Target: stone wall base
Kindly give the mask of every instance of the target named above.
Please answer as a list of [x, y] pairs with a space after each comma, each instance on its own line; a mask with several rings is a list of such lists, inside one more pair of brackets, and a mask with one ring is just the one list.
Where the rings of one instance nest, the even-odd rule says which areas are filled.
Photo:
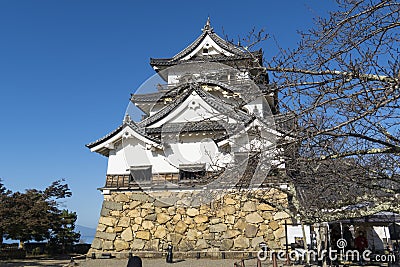
[[[259, 189], [250, 191], [238, 191], [220, 192], [215, 201], [195, 207], [191, 207], [191, 200], [196, 200], [197, 191], [164, 192], [152, 192], [151, 196], [138, 191], [114, 192], [105, 196], [95, 238], [89, 252], [89, 258], [94, 252], [98, 257], [103, 253], [111, 253], [116, 257], [128, 257], [129, 253], [146, 257], [163, 257], [169, 244], [173, 246], [174, 255], [186, 258], [206, 257], [213, 258], [241, 258], [260, 249], [259, 244], [264, 241], [270, 249], [282, 249], [285, 245], [285, 235], [284, 226], [285, 220], [289, 220], [288, 214], [278, 210], [265, 203], [264, 199], [272, 200], [283, 205], [287, 205], [287, 199], [285, 195], [276, 190], [267, 190]], [[170, 200], [174, 198], [174, 205]]]

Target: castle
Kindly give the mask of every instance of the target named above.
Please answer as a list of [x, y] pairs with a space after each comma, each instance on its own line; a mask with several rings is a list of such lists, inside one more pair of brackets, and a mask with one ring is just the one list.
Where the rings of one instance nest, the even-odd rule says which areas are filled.
[[142, 116], [137, 122], [129, 108], [121, 125], [109, 134], [87, 145], [90, 150], [109, 158], [105, 184], [100, 190], [105, 195], [95, 238], [89, 252], [96, 254], [107, 252], [123, 257], [131, 253], [139, 255], [160, 256], [170, 244], [176, 252], [191, 256], [198, 255], [214, 257], [223, 253], [227, 257], [240, 256], [247, 252], [259, 250], [261, 244], [266, 244], [271, 248], [283, 248], [285, 241], [284, 222], [290, 218], [286, 213], [268, 204], [274, 202], [287, 207], [287, 197], [270, 184], [279, 184], [271, 173], [284, 172], [285, 164], [278, 154], [283, 150], [275, 145], [281, 135], [276, 92], [268, 80], [268, 75], [262, 67], [262, 51], [250, 52], [223, 39], [215, 33], [208, 19], [200, 35], [193, 43], [171, 58], [151, 59], [150, 63], [159, 78], [145, 85], [155, 90], [150, 92], [138, 90], [131, 97], [131, 105], [140, 109]]

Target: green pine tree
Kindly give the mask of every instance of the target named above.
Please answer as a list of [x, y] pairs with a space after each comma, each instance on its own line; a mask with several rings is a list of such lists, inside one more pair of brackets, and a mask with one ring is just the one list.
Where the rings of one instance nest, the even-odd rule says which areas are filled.
[[58, 219], [55, 224], [49, 241], [50, 250], [53, 252], [62, 253], [64, 254], [72, 250], [71, 249], [73, 244], [79, 241], [80, 237], [80, 233], [75, 232], [75, 223], [77, 219], [77, 214], [74, 212], [70, 212], [64, 209], [58, 215]]

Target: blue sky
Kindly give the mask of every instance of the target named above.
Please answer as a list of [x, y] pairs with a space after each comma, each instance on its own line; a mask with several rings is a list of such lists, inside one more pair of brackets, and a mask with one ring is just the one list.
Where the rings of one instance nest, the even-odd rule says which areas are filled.
[[78, 224], [96, 227], [103, 196], [96, 189], [104, 185], [108, 158], [90, 152], [84, 145], [104, 135], [121, 124], [130, 94], [154, 73], [149, 64], [149, 58], [171, 57], [190, 43], [199, 35], [208, 15], [214, 30], [222, 36], [222, 29], [232, 38], [243, 36], [253, 28], [263, 28], [274, 37], [263, 43], [262, 47], [268, 58], [277, 53], [277, 43], [284, 48], [293, 48], [299, 40], [298, 30], [304, 30], [311, 26], [315, 16], [322, 16], [334, 6], [333, 0], [229, 1], [168, 1], [36, 0], [0, 0], [0, 138], [1, 142], [0, 165], [0, 177], [8, 188], [15, 191], [30, 188], [44, 188], [54, 180], [65, 178], [74, 195], [64, 203], [65, 207], [78, 213]]

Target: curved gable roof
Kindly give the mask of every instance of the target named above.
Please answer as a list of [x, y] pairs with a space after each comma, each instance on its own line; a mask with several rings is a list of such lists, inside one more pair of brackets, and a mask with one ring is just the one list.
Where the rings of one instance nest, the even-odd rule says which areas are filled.
[[138, 127], [146, 127], [162, 119], [175, 109], [188, 98], [190, 94], [194, 91], [208, 104], [213, 108], [223, 114], [227, 115], [232, 118], [239, 121], [248, 121], [252, 119], [252, 117], [243, 111], [242, 111], [227, 103], [223, 102], [219, 99], [201, 89], [200, 86], [192, 86], [192, 84], [183, 84], [178, 87], [187, 87], [187, 90], [178, 97], [170, 104], [163, 108], [155, 114], [149, 117], [138, 123]]
[[[251, 58], [252, 56], [248, 53], [237, 46], [226, 40], [225, 40], [216, 34], [210, 24], [209, 18], [206, 24], [202, 30], [202, 34], [197, 38], [191, 44], [171, 58], [151, 58], [150, 63], [152, 66], [157, 65], [168, 65], [172, 63], [176, 63], [184, 58], [198, 48], [198, 47], [207, 36], [217, 45], [224, 50], [233, 55], [229, 56], [223, 55], [209, 57], [210, 59], [219, 60], [234, 59]], [[259, 56], [257, 52], [256, 56]]]
[[121, 133], [122, 130], [127, 126], [129, 127], [135, 132], [146, 140], [147, 140], [152, 143], [159, 143], [159, 140], [147, 135], [144, 129], [139, 127], [136, 123], [130, 120], [126, 120], [117, 128], [108, 134], [100, 138], [95, 141], [85, 145], [87, 148], [91, 149], [111, 139]]

